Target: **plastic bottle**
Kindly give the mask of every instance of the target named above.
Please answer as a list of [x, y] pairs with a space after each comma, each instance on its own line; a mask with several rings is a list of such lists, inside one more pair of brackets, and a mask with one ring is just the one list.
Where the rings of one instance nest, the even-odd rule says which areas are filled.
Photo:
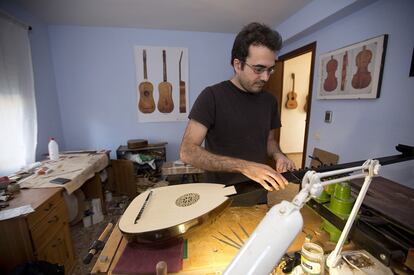
[[54, 138], [50, 138], [48, 145], [48, 149], [49, 155], [50, 160], [55, 161], [59, 160], [59, 149], [58, 144], [55, 140]]

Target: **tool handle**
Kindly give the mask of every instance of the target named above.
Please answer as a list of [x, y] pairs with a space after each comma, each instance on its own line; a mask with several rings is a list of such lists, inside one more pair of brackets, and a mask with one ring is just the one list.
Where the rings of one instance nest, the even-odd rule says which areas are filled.
[[104, 241], [106, 237], [109, 233], [113, 226], [113, 223], [110, 222], [106, 227], [99, 237], [97, 241], [96, 239], [92, 244], [87, 255], [83, 258], [83, 263], [85, 264], [89, 264], [91, 261], [94, 255], [96, 255], [100, 249], [101, 250], [104, 246]]
[[163, 261], [161, 261], [157, 263], [156, 268], [156, 275], [167, 275], [167, 263]]
[[[82, 260], [84, 264], [89, 264], [91, 261], [94, 255], [96, 254], [96, 250], [92, 249], [83, 259], [84, 260]], [[95, 253], [91, 253], [92, 250], [95, 251]]]

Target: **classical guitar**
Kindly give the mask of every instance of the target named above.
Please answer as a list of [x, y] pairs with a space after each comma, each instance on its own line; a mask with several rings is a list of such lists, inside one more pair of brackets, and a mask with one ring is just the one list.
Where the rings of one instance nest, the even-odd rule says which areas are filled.
[[362, 89], [368, 87], [368, 86], [371, 82], [371, 72], [368, 71], [368, 66], [371, 61], [372, 57], [372, 52], [366, 48], [365, 44], [362, 50], [357, 54], [356, 59], [357, 72], [354, 75], [352, 79], [352, 84], [353, 88], [358, 89]]
[[163, 55], [163, 82], [159, 83], [158, 90], [159, 88], [159, 98], [157, 106], [158, 110], [162, 113], [170, 113], [174, 110], [174, 105], [172, 95], [172, 87], [171, 83], [167, 82], [167, 74], [166, 55], [166, 51], [164, 50], [162, 51]]
[[330, 92], [336, 89], [338, 84], [338, 83], [337, 79], [335, 75], [338, 65], [338, 61], [331, 56], [331, 58], [327, 63], [326, 65], [327, 77], [324, 82], [324, 90]]
[[345, 53], [343, 57], [342, 64], [341, 81], [340, 91], [344, 91], [345, 87], [346, 79], [346, 73], [347, 75], [346, 69], [348, 65], [348, 55], [346, 50]]
[[183, 53], [183, 51], [181, 51], [179, 62], [179, 86], [180, 90], [179, 97], [179, 112], [182, 113], [186, 113], [186, 98], [185, 83], [186, 82], [182, 81], [181, 74], [181, 64]]
[[143, 49], [143, 65], [144, 77], [144, 81], [139, 84], [139, 97], [140, 95], [138, 107], [141, 112], [144, 113], [152, 113], [155, 109], [155, 103], [153, 95], [153, 87], [152, 83], [147, 80], [148, 79], [147, 72], [147, 60], [146, 51], [147, 50]]
[[286, 108], [289, 109], [293, 109], [297, 108], [298, 102], [297, 104], [297, 100], [296, 102], [297, 95], [294, 90], [295, 90], [295, 74], [293, 73], [291, 74], [292, 82], [292, 91], [288, 92], [287, 95]]

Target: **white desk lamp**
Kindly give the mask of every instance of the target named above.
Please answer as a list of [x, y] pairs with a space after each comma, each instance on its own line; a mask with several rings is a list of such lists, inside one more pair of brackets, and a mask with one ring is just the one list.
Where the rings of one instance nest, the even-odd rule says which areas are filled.
[[[333, 268], [337, 266], [341, 258], [342, 247], [354, 222], [373, 177], [377, 175], [380, 167], [379, 161], [375, 160], [368, 160], [361, 166], [321, 173], [317, 173], [314, 171], [308, 171], [302, 180], [302, 189], [295, 197], [292, 202], [283, 201], [271, 208], [252, 234], [226, 269], [223, 274], [228, 275], [238, 275], [242, 274], [259, 275], [266, 275], [270, 274], [287, 250], [290, 245], [302, 229], [303, 225], [303, 219], [300, 210], [306, 202], [312, 198], [318, 197], [323, 192], [323, 186], [359, 178], [365, 178], [364, 182], [357, 198], [338, 242], [335, 248], [328, 257], [326, 261], [328, 268]], [[321, 182], [321, 179], [334, 176], [351, 173], [360, 170], [359, 173]]]

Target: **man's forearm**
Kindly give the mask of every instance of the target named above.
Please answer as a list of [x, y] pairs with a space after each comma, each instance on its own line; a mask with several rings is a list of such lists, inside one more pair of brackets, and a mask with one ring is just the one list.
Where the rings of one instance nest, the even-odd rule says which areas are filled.
[[240, 172], [248, 165], [248, 161], [240, 159], [230, 157], [222, 156], [215, 154], [209, 152], [200, 146], [194, 145], [187, 145], [182, 147], [180, 154], [180, 157], [183, 162], [193, 165], [195, 167], [203, 169], [208, 171], [227, 172]]
[[268, 156], [276, 160], [278, 158], [281, 156], [286, 156], [281, 150], [278, 143], [273, 139], [274, 140], [268, 140], [268, 144], [267, 149]]

